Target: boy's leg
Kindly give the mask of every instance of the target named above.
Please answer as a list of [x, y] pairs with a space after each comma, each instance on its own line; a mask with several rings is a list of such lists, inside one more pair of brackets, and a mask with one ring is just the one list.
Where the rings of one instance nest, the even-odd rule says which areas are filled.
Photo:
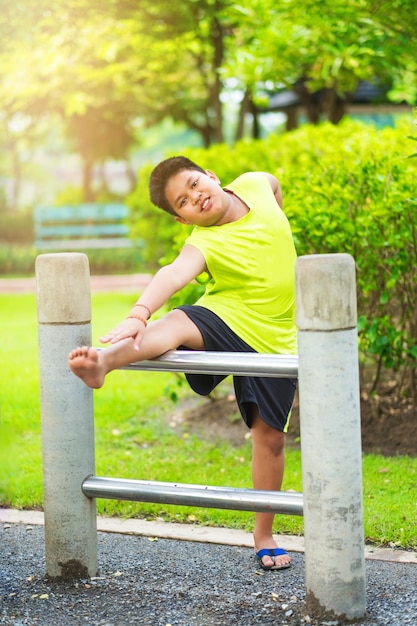
[[[285, 443], [285, 434], [267, 425], [260, 417], [256, 405], [254, 405], [254, 413], [251, 428], [253, 449], [252, 466], [253, 489], [280, 491], [281, 488], [284, 470], [285, 453], [284, 449]], [[278, 547], [273, 537], [273, 530], [274, 514], [262, 513], [255, 513], [254, 541], [256, 553], [261, 549]], [[275, 564], [279, 566], [287, 564], [292, 560], [288, 555], [275, 556]], [[273, 565], [272, 559], [268, 556], [263, 556], [262, 560], [265, 566]]]
[[101, 350], [87, 347], [76, 348], [69, 354], [69, 365], [72, 371], [78, 376], [89, 386], [95, 388], [101, 387], [107, 374], [111, 371], [133, 362], [151, 359], [177, 347], [182, 345], [195, 350], [204, 350], [204, 344], [201, 334], [197, 327], [182, 310], [173, 310], [158, 320], [149, 323], [145, 331], [139, 350], [133, 349], [133, 340], [129, 339], [121, 341]]

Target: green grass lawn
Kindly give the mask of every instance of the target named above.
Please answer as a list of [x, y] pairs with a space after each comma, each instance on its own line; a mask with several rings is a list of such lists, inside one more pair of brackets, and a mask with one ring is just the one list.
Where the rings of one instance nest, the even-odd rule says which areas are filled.
[[[251, 487], [251, 446], [249, 440], [237, 448], [223, 441], [203, 441], [179, 428], [170, 427], [169, 415], [177, 409], [169, 398], [169, 389], [175, 385], [175, 375], [163, 373], [116, 371], [108, 378], [105, 387], [95, 393], [96, 470], [98, 475], [238, 487]], [[36, 304], [33, 295], [0, 296], [0, 314], [2, 354], [0, 366], [0, 501], [3, 506], [22, 508], [42, 508], [42, 483]], [[417, 458], [402, 457], [388, 458], [377, 455], [367, 455], [363, 457], [365, 525], [366, 539], [377, 544], [392, 544], [411, 549], [417, 548]], [[98, 514], [116, 516], [156, 518], [252, 530], [254, 517], [250, 513], [153, 504], [98, 500]], [[98, 345], [97, 338], [124, 317], [132, 302], [132, 296], [119, 294], [95, 294], [93, 298], [93, 344]], [[288, 448], [286, 458], [286, 469], [283, 489], [302, 491], [300, 450]], [[299, 534], [303, 533], [303, 518], [282, 515], [276, 522], [276, 532]], [[179, 393], [187, 393], [185, 386]]]

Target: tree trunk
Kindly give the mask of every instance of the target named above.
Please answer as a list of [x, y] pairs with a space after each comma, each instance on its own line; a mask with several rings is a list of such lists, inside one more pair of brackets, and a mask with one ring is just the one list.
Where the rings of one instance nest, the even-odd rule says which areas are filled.
[[252, 113], [252, 135], [253, 139], [260, 139], [261, 133], [261, 127], [259, 121], [259, 111], [258, 111], [251, 98], [250, 105], [250, 109]]
[[310, 92], [306, 86], [305, 81], [301, 80], [295, 84], [293, 88], [299, 97], [302, 105], [305, 109], [308, 121], [313, 124], [318, 124], [320, 120], [321, 106], [319, 93], [314, 94]]
[[18, 150], [16, 140], [15, 142], [11, 136], [9, 142], [11, 155], [12, 171], [12, 181], [11, 208], [13, 209], [18, 207], [20, 195], [22, 174], [21, 171], [21, 164]]
[[127, 162], [126, 160], [126, 174], [130, 184], [132, 190], [134, 189], [137, 184], [138, 180], [137, 181], [137, 176], [131, 165], [128, 160]]
[[82, 175], [82, 179], [83, 197], [85, 202], [93, 202], [95, 198], [94, 193], [92, 187], [92, 175], [93, 165], [92, 161], [88, 158], [83, 159]]
[[239, 112], [238, 121], [235, 134], [235, 141], [238, 141], [243, 138], [244, 133], [245, 119], [246, 115], [250, 109], [250, 93], [247, 89], [244, 94], [243, 98], [240, 104]]
[[322, 109], [326, 112], [328, 120], [335, 125], [338, 124], [343, 117], [345, 113], [345, 106], [346, 102], [340, 98], [337, 94], [335, 89], [328, 89], [324, 91], [323, 96], [323, 100]]
[[294, 106], [289, 108], [288, 108], [286, 112], [287, 115], [286, 130], [289, 131], [296, 129], [298, 126], [298, 106]]
[[224, 51], [223, 33], [221, 24], [216, 15], [213, 15], [211, 27], [212, 25], [213, 59], [213, 65], [214, 79], [210, 92], [210, 105], [214, 112], [214, 141], [221, 144], [224, 140], [223, 125], [223, 110], [221, 100], [220, 98], [223, 87], [220, 77], [219, 70], [223, 63]]

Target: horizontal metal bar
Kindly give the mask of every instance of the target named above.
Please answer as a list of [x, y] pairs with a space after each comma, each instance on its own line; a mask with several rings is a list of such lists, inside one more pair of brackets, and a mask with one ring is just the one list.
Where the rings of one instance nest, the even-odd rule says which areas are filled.
[[177, 350], [168, 352], [161, 356], [154, 359], [141, 361], [122, 367], [121, 369], [133, 370], [172, 371], [190, 373], [225, 375], [254, 376], [288, 378], [298, 378], [298, 355], [287, 355], [265, 354], [246, 352], [189, 351]]
[[303, 494], [295, 492], [280, 492], [224, 487], [208, 486], [163, 482], [109, 478], [107, 477], [89, 476], [82, 482], [82, 491], [88, 498], [96, 498], [113, 499], [190, 506], [259, 512], [276, 513], [303, 516]]

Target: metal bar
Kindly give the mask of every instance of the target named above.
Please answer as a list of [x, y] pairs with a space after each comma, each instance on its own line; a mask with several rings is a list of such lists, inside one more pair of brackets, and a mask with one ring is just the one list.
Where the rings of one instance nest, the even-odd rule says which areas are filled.
[[151, 360], [141, 361], [126, 366], [120, 369], [132, 370], [171, 371], [190, 373], [225, 375], [233, 374], [240, 376], [254, 376], [288, 378], [298, 378], [298, 355], [289, 355], [263, 354], [248, 352], [216, 352], [176, 350], [168, 352], [161, 356]]
[[92, 498], [114, 499], [190, 506], [259, 512], [276, 513], [303, 516], [303, 494], [295, 492], [280, 492], [224, 487], [220, 487], [186, 484], [124, 479], [93, 476], [89, 476], [82, 482], [82, 491], [85, 496]]

